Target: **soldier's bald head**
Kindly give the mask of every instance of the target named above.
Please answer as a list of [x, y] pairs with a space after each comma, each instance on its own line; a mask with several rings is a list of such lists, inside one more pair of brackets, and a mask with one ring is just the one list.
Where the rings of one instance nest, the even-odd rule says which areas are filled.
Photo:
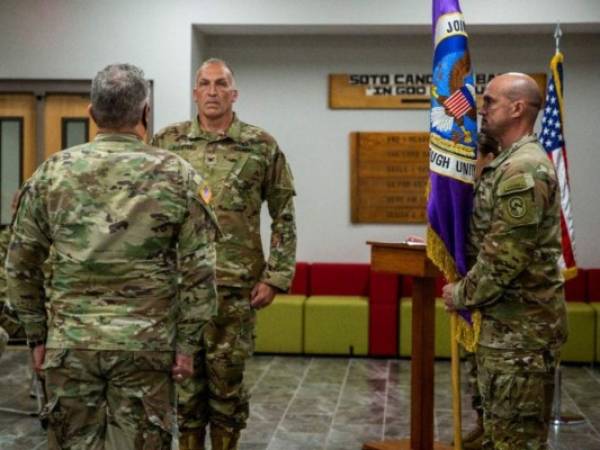
[[534, 122], [541, 107], [543, 102], [542, 94], [538, 85], [532, 77], [524, 73], [510, 72], [495, 77], [492, 81], [498, 83], [503, 94], [511, 101], [523, 101], [526, 107], [526, 112], [528, 119]]

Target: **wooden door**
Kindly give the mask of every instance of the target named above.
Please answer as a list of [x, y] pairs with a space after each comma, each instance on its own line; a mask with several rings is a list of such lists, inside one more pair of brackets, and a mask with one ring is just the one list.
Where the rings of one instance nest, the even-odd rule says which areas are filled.
[[37, 167], [36, 148], [36, 97], [32, 94], [0, 94], [0, 223], [5, 224], [11, 222], [11, 204], [13, 195], [19, 188], [22, 182], [31, 176]]
[[87, 109], [90, 102], [89, 95], [79, 94], [47, 94], [45, 99], [44, 114], [44, 158], [46, 159], [54, 153], [69, 147], [87, 142], [93, 139], [97, 132], [97, 128], [93, 120], [89, 117]]

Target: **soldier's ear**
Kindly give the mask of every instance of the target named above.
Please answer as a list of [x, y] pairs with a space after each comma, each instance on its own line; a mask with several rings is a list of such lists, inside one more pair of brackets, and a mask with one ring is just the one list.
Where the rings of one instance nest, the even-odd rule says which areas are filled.
[[97, 126], [97, 121], [94, 115], [93, 110], [92, 104], [90, 103], [87, 108], [88, 113], [91, 118]]
[[523, 100], [517, 100], [513, 102], [512, 103], [512, 116], [516, 118], [524, 115], [526, 107], [527, 107], [526, 102]]
[[142, 124], [146, 130], [147, 132], [148, 128], [149, 117], [150, 111], [150, 107], [149, 103], [146, 103], [143, 109], [142, 114], [141, 120]]
[[239, 91], [236, 89], [235, 88], [232, 92], [233, 94], [232, 98], [232, 102], [234, 102], [238, 99]]

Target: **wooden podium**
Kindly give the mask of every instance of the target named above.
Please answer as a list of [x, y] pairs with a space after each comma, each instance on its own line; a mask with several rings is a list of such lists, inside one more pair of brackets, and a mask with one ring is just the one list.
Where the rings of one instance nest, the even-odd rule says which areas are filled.
[[433, 263], [427, 258], [425, 246], [420, 246], [396, 243], [369, 242], [371, 249], [371, 269], [375, 271], [390, 272], [413, 277], [412, 333], [411, 380], [411, 429], [410, 440], [394, 440], [374, 442], [368, 442], [363, 445], [363, 450], [451, 450], [453, 447], [433, 442], [434, 402], [434, 344], [435, 322], [435, 279], [440, 273]]

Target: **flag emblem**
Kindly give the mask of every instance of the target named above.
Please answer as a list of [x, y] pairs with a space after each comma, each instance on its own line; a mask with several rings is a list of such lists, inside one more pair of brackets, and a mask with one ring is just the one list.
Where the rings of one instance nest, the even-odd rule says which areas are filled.
[[467, 88], [461, 88], [453, 93], [443, 104], [446, 107], [453, 117], [457, 118], [462, 118], [472, 107], [472, 106], [464, 92], [466, 90], [468, 94]]

